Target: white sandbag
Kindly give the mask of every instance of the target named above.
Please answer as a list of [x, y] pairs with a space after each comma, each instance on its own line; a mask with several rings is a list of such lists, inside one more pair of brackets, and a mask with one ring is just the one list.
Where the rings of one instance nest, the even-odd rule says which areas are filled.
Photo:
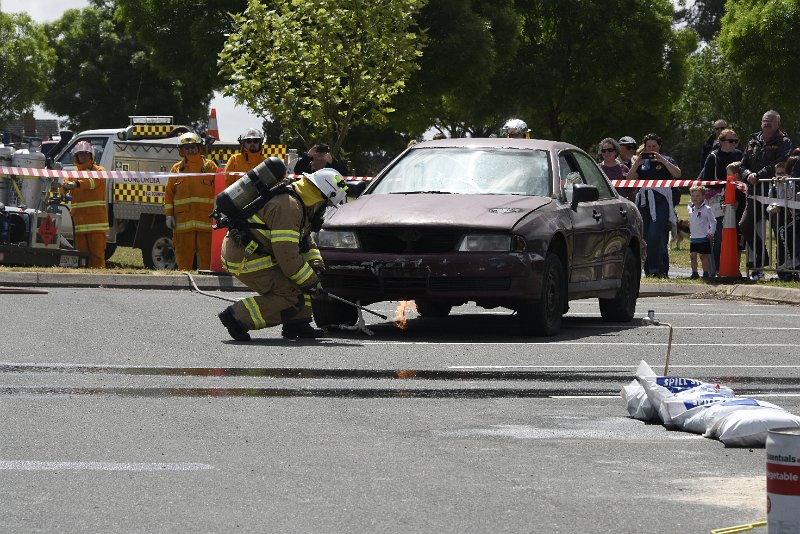
[[629, 384], [622, 387], [620, 394], [625, 401], [628, 412], [630, 416], [636, 419], [646, 421], [650, 421], [659, 420], [656, 412], [646, 395], [644, 388], [635, 379]]
[[670, 426], [676, 426], [683, 429], [685, 420], [691, 416], [692, 411], [696, 408], [718, 403], [733, 398], [735, 393], [730, 388], [713, 384], [702, 384], [702, 385], [676, 394], [662, 400], [659, 416], [664, 424]]
[[739, 409], [732, 412], [716, 421], [704, 436], [718, 439], [729, 447], [765, 447], [768, 431], [777, 428], [800, 428], [800, 418], [780, 408], [763, 407], [756, 409]]
[[683, 430], [700, 434], [705, 434], [720, 419], [736, 411], [769, 408], [781, 409], [780, 407], [767, 401], [745, 398], [732, 398], [714, 404], [703, 406], [699, 406], [688, 411], [683, 416]]

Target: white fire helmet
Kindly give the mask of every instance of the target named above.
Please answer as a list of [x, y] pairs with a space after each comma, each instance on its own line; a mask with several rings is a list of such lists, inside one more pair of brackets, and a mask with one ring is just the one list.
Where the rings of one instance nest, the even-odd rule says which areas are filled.
[[241, 145], [244, 141], [253, 139], [259, 141], [259, 144], [263, 144], [263, 133], [258, 129], [252, 128], [248, 128], [239, 135], [238, 141]]
[[526, 133], [529, 131], [526, 123], [519, 119], [511, 119], [505, 123], [502, 129], [502, 132], [505, 137], [518, 138], [524, 138]]
[[344, 180], [340, 173], [334, 169], [330, 168], [323, 168], [311, 174], [304, 174], [304, 177], [314, 184], [331, 205], [337, 207], [345, 203], [347, 186], [344, 184]]
[[73, 158], [75, 158], [79, 152], [84, 152], [88, 153], [92, 156], [92, 160], [96, 159], [95, 158], [94, 148], [90, 142], [86, 140], [81, 140], [75, 144], [72, 150]]

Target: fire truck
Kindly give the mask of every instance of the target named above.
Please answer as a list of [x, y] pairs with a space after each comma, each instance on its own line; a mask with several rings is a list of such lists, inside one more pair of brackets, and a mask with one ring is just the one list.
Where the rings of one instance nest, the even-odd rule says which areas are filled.
[[[106, 258], [110, 258], [117, 246], [135, 247], [141, 250], [143, 263], [146, 267], [156, 269], [174, 269], [175, 261], [171, 230], [166, 227], [164, 211], [164, 193], [168, 177], [148, 176], [135, 178], [123, 178], [107, 181], [107, 199], [110, 229], [108, 236]], [[78, 141], [89, 141], [94, 148], [96, 163], [107, 170], [153, 172], [169, 172], [174, 164], [180, 160], [176, 144], [179, 136], [193, 130], [186, 126], [174, 125], [172, 116], [130, 116], [130, 123], [126, 128], [90, 130], [75, 135], [47, 164], [52, 169], [74, 170], [72, 149]], [[215, 161], [221, 169], [230, 157], [240, 149], [238, 141], [217, 141], [206, 135], [206, 157]], [[276, 156], [286, 159], [286, 145], [264, 145], [265, 156]], [[63, 210], [61, 231], [64, 236], [71, 240], [72, 224], [67, 210]]]

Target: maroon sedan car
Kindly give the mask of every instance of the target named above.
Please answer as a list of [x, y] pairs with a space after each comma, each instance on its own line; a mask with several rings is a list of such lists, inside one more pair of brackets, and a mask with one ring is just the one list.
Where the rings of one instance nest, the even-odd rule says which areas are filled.
[[[622, 323], [633, 318], [639, 291], [641, 259], [645, 256], [641, 218], [635, 205], [618, 195], [592, 158], [571, 144], [543, 140], [467, 138], [422, 142], [408, 149], [377, 175], [360, 197], [329, 214], [317, 240], [327, 268], [322, 277], [323, 287], [338, 296], [365, 304], [381, 301], [415, 300], [419, 314], [424, 317], [445, 317], [453, 307], [471, 301], [484, 308], [504, 307], [515, 310], [525, 333], [548, 336], [557, 334], [570, 299], [597, 298], [603, 319]], [[356, 309], [334, 300], [314, 302], [315, 321], [321, 326], [356, 320]]]

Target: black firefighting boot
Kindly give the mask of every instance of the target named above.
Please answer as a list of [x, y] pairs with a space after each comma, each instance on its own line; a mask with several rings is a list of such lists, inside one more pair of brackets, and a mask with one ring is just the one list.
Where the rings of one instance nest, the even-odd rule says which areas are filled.
[[233, 339], [237, 341], [250, 341], [251, 337], [244, 328], [239, 321], [235, 318], [231, 307], [229, 307], [218, 314], [219, 319], [226, 328]]
[[312, 327], [309, 322], [304, 321], [302, 322], [291, 322], [283, 324], [282, 331], [282, 336], [285, 338], [301, 338], [308, 339], [319, 338], [323, 336], [324, 332], [320, 329]]

